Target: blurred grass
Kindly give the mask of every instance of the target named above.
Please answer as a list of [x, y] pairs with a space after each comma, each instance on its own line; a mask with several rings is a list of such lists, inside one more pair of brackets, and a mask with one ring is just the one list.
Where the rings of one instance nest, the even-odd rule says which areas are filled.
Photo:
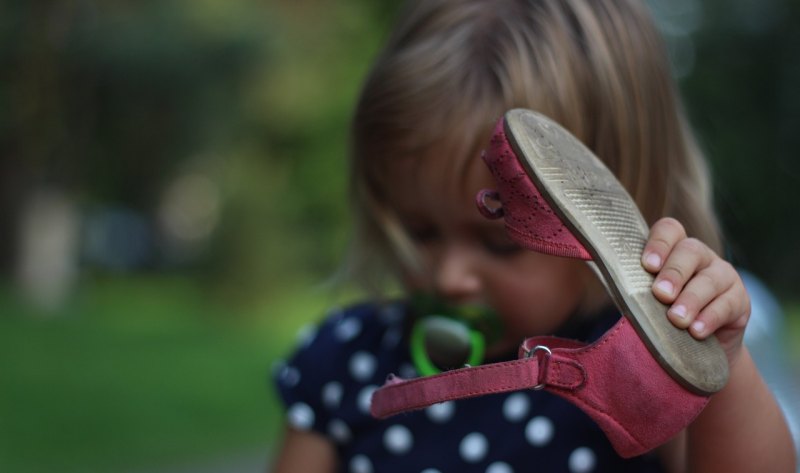
[[331, 300], [322, 293], [303, 288], [283, 291], [257, 308], [231, 310], [214, 302], [188, 280], [158, 276], [100, 279], [86, 283], [68, 306], [58, 314], [42, 314], [18, 300], [8, 287], [0, 293], [0, 305], [4, 312], [0, 324], [0, 471], [17, 473], [40, 472], [127, 471], [240, 453], [245, 449], [267, 451], [280, 423], [270, 379], [271, 364], [290, 347], [299, 324], [318, 317]]

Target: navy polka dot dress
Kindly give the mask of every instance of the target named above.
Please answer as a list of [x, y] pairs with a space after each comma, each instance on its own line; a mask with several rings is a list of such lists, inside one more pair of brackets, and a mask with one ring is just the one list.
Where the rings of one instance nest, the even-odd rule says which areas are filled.
[[[651, 454], [630, 459], [618, 457], [600, 429], [578, 408], [548, 392], [527, 390], [436, 404], [426, 409], [381, 420], [373, 419], [369, 413], [370, 397], [391, 372], [407, 379], [416, 376], [408, 348], [408, 315], [403, 303], [384, 305], [364, 304], [332, 312], [316, 329], [304, 332], [294, 357], [277, 365], [274, 375], [278, 391], [286, 406], [287, 423], [298, 429], [311, 430], [328, 438], [337, 448], [340, 472], [357, 473], [479, 473], [564, 472], [575, 473], [602, 472], [663, 472], [656, 455]], [[609, 312], [591, 327], [572, 328], [568, 336], [586, 340], [598, 338], [619, 316]]]

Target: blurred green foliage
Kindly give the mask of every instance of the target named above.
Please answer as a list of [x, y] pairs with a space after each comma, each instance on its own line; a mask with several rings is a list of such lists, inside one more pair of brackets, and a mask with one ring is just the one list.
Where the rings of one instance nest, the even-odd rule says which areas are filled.
[[[221, 191], [223, 209], [210, 249], [195, 264], [215, 287], [231, 291], [235, 302], [299, 275], [330, 273], [344, 244], [346, 219], [344, 182], [349, 110], [371, 57], [377, 49], [392, 8], [370, 2], [285, 2], [168, 0], [140, 2], [10, 2], [0, 7], [0, 63], [4, 64], [0, 92], [0, 227], [15, 229], [25, 200], [37, 188], [58, 188], [76, 200], [83, 211], [107, 205], [125, 206], [154, 221], [165, 187], [182, 173], [199, 172], [211, 178]], [[11, 275], [19, 243], [12, 231], [0, 234], [0, 270]], [[156, 253], [149, 264], [169, 257]]]
[[[128, 471], [221, 456], [249, 449], [265, 450], [280, 424], [269, 380], [270, 364], [288, 349], [299, 325], [320, 315], [333, 300], [311, 288], [334, 267], [345, 238], [344, 171], [348, 110], [383, 29], [373, 18], [388, 17], [387, 7], [366, 3], [218, 1], [167, 1], [139, 2], [6, 2], [0, 5], [0, 189], [0, 263], [4, 288], [0, 303], [0, 370], [5, 388], [0, 393], [0, 470], [17, 472], [54, 471]], [[35, 310], [12, 289], [18, 243], [16, 230], [26, 198], [38, 188], [58, 188], [75, 200], [83, 215], [103, 206], [121, 206], [155, 221], [159, 201], [169, 181], [186, 172], [201, 172], [215, 182], [222, 195], [222, 217], [208, 247], [199, 258], [177, 268], [150, 261], [129, 276], [82, 261], [77, 291], [55, 312]]]
[[2, 129], [5, 180], [18, 198], [33, 186], [56, 186], [69, 190], [85, 203], [118, 202], [143, 210], [153, 207], [163, 183], [190, 158], [228, 148], [245, 118], [242, 113], [241, 90], [249, 76], [270, 59], [269, 15], [265, 12], [249, 13], [244, 2], [189, 2], [172, 0], [160, 2], [7, 2], [1, 15], [3, 21], [1, 54], [5, 76], [0, 89], [3, 104]]
[[[11, 275], [18, 245], [15, 231], [23, 204], [33, 189], [52, 187], [65, 191], [84, 209], [120, 204], [153, 219], [168, 183], [183, 174], [197, 171], [211, 178], [221, 191], [222, 210], [211, 244], [194, 263], [209, 283], [235, 301], [261, 295], [295, 276], [328, 274], [336, 265], [347, 239], [345, 162], [349, 113], [371, 57], [376, 53], [397, 5], [365, 0], [346, 2], [257, 2], [253, 0], [172, 0], [135, 2], [59, 1], [29, 2], [18, 0], [0, 4], [0, 226], [10, 231], [0, 232], [0, 271]], [[725, 2], [721, 0], [662, 2], [651, 0], [657, 14], [692, 24], [677, 34], [680, 44], [690, 44], [691, 66], [681, 83], [691, 115], [711, 159], [717, 186], [717, 199], [729, 240], [732, 258], [756, 272], [787, 297], [794, 294], [792, 268], [800, 262], [800, 223], [793, 219], [800, 196], [800, 165], [797, 160], [800, 93], [798, 3], [787, 0]], [[156, 247], [150, 266], [164, 259], [164, 248]]]
[[767, 281], [783, 298], [796, 300], [798, 296], [796, 269], [800, 261], [800, 221], [794, 218], [800, 210], [800, 120], [800, 19], [800, 2], [787, 0], [755, 1], [704, 0], [701, 26], [693, 36], [696, 49], [693, 72], [681, 84], [693, 120], [710, 159], [715, 180], [717, 207], [721, 216], [732, 260], [752, 270]]

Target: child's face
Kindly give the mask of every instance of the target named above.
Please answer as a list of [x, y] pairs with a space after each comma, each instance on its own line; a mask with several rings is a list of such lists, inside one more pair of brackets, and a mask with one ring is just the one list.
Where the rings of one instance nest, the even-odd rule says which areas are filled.
[[585, 303], [588, 289], [594, 285], [588, 282], [595, 277], [583, 261], [545, 255], [525, 250], [513, 243], [506, 234], [502, 220], [487, 220], [477, 210], [474, 197], [481, 188], [494, 188], [494, 182], [487, 168], [477, 156], [466, 164], [467, 169], [457, 169], [452, 160], [435, 156], [420, 161], [410, 160], [392, 165], [393, 183], [387, 189], [390, 201], [416, 246], [424, 264], [423, 274], [406, 274], [407, 289], [429, 291], [452, 304], [486, 304], [497, 312], [506, 329], [505, 344], [517, 344], [525, 337], [552, 333]]

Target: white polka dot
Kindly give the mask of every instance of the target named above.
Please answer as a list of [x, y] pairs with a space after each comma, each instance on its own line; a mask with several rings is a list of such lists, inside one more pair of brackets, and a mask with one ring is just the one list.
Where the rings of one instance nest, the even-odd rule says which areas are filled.
[[339, 419], [335, 419], [330, 422], [328, 427], [328, 431], [332, 438], [341, 444], [349, 442], [351, 438], [351, 431], [348, 425], [343, 421]]
[[550, 442], [554, 432], [554, 427], [551, 421], [544, 417], [538, 417], [531, 419], [526, 426], [525, 435], [528, 442], [534, 446], [543, 446]]
[[341, 383], [334, 381], [324, 384], [322, 391], [322, 400], [324, 405], [330, 409], [337, 409], [340, 405], [343, 394], [343, 387]]
[[304, 403], [296, 403], [289, 407], [287, 414], [287, 419], [289, 424], [299, 429], [304, 430], [310, 429], [313, 425], [315, 417], [313, 409], [308, 405]]
[[528, 397], [522, 393], [514, 393], [506, 399], [503, 405], [503, 413], [505, 418], [510, 422], [518, 422], [527, 416], [530, 408], [530, 402]]
[[409, 379], [418, 377], [418, 373], [416, 369], [412, 364], [407, 363], [401, 365], [398, 370], [400, 376], [405, 379]]
[[402, 304], [396, 303], [387, 305], [381, 308], [380, 315], [379, 315], [382, 321], [387, 324], [391, 324], [398, 323], [403, 317], [403, 309]]
[[420, 473], [441, 473], [441, 471], [437, 469], [432, 468], [428, 468], [426, 469], [421, 471]]
[[369, 414], [370, 412], [371, 401], [373, 393], [379, 388], [374, 385], [370, 385], [363, 388], [359, 393], [357, 399], [357, 404], [359, 409], [362, 413]]
[[443, 423], [449, 421], [453, 417], [455, 410], [455, 403], [452, 401], [446, 401], [438, 404], [434, 404], [425, 409], [425, 411], [430, 420], [437, 423]]
[[459, 452], [462, 459], [467, 462], [474, 463], [481, 461], [486, 455], [489, 447], [487, 438], [482, 434], [476, 432], [469, 434], [463, 438], [459, 446]]
[[317, 327], [313, 324], [306, 324], [299, 329], [297, 336], [298, 344], [305, 346], [309, 345], [314, 339], [317, 333]]
[[340, 319], [344, 315], [344, 311], [342, 307], [332, 307], [329, 311], [325, 318], [328, 319], [334, 320], [335, 319]]
[[413, 447], [413, 437], [408, 428], [400, 425], [394, 425], [386, 430], [383, 437], [384, 445], [389, 452], [398, 455], [406, 453]]
[[286, 385], [290, 387], [296, 386], [300, 382], [301, 376], [301, 372], [296, 368], [285, 364], [281, 370], [279, 375], [282, 382]]
[[335, 335], [338, 340], [342, 342], [347, 342], [355, 338], [361, 333], [362, 327], [361, 321], [359, 319], [352, 317], [348, 317], [338, 322], [334, 330]]
[[496, 462], [491, 464], [490, 464], [488, 468], [486, 469], [486, 473], [513, 473], [513, 469], [507, 463], [501, 462]]
[[373, 469], [372, 462], [364, 455], [356, 455], [351, 459], [349, 467], [350, 467], [350, 473], [372, 473]]
[[274, 376], [279, 376], [281, 372], [287, 364], [284, 360], [280, 359], [275, 361], [274, 361], [271, 367], [272, 372]]
[[357, 380], [362, 382], [366, 381], [374, 374], [377, 364], [375, 356], [365, 351], [358, 351], [350, 358], [349, 365], [349, 369], [352, 376]]
[[393, 327], [386, 331], [382, 339], [381, 343], [383, 348], [389, 350], [396, 348], [402, 338], [402, 330], [398, 327]]
[[572, 473], [588, 473], [594, 470], [596, 463], [596, 458], [594, 452], [590, 449], [586, 447], [581, 447], [571, 452], [568, 462], [569, 468]]

